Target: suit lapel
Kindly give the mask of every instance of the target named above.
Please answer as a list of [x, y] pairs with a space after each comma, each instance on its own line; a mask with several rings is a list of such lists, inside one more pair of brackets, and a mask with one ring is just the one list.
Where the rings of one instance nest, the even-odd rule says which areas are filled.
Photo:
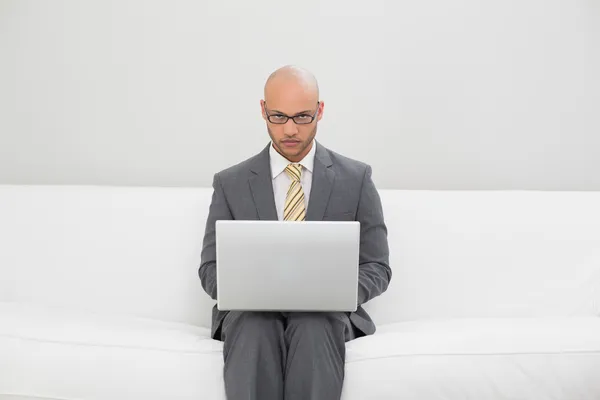
[[269, 156], [269, 145], [260, 153], [256, 157], [251, 167], [252, 176], [248, 179], [257, 212], [260, 220], [277, 220], [278, 218], [275, 204], [272, 180]]
[[332, 162], [327, 150], [315, 141], [316, 149], [312, 184], [306, 216], [306, 220], [314, 221], [318, 221], [322, 220], [330, 197], [335, 177], [335, 173], [331, 168]]

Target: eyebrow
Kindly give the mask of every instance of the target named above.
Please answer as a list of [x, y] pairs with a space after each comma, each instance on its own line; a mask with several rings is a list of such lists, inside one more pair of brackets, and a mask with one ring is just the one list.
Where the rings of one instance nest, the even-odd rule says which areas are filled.
[[[295, 116], [296, 116], [304, 114], [309, 114], [313, 112], [312, 110], [303, 110], [305, 111], [298, 112], [292, 115]], [[287, 116], [289, 116], [288, 115], [278, 110], [271, 110], [271, 113], [275, 113], [280, 114]]]

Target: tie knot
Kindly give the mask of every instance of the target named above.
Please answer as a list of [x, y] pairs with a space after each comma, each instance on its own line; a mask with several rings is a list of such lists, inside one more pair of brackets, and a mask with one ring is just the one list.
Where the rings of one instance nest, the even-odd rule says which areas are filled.
[[288, 175], [294, 181], [298, 181], [299, 183], [302, 173], [302, 166], [299, 164], [294, 163], [290, 163], [286, 168], [285, 170]]

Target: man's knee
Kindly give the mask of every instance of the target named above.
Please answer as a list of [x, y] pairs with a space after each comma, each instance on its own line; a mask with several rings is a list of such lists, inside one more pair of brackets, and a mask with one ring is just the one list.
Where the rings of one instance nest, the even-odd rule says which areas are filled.
[[284, 321], [280, 313], [252, 312], [246, 312], [232, 311], [226, 315], [223, 321], [224, 344], [223, 348], [224, 366], [224, 377], [227, 397], [239, 399], [281, 399], [283, 395], [283, 366], [285, 362]]

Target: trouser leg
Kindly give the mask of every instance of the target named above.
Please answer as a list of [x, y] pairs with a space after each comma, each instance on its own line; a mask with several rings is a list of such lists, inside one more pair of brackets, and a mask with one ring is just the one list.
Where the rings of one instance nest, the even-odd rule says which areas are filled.
[[224, 374], [225, 388], [228, 400], [282, 400], [284, 387], [284, 367], [286, 363], [286, 348], [284, 336], [284, 317], [279, 313], [230, 311], [223, 321], [221, 338], [224, 342]]
[[340, 399], [344, 375], [345, 351], [345, 342], [354, 338], [352, 327], [346, 313], [318, 313], [286, 313], [287, 319], [287, 325], [285, 331], [285, 340], [288, 351], [284, 377], [285, 377], [284, 400], [331, 400]]

